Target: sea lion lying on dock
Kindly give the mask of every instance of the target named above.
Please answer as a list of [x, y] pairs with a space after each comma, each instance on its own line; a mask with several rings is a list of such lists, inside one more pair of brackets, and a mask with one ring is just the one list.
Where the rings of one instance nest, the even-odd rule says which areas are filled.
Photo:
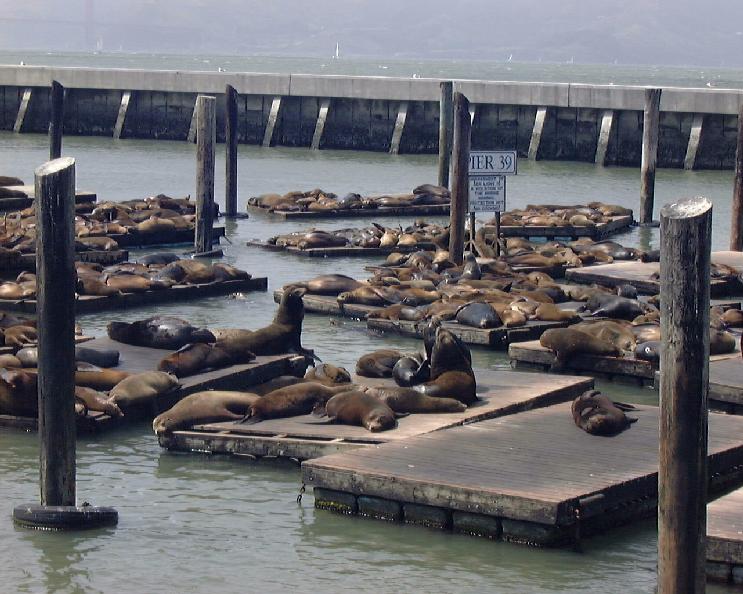
[[[233, 358], [226, 350], [217, 344], [199, 343], [192, 343], [184, 346], [162, 359], [158, 364], [157, 369], [174, 375], [179, 378], [196, 374], [206, 369], [219, 369], [233, 364]], [[256, 356], [244, 351], [241, 355], [241, 363], [246, 363]]]
[[146, 404], [158, 396], [174, 389], [179, 385], [178, 378], [168, 373], [160, 371], [147, 371], [131, 375], [120, 382], [110, 390], [108, 399], [120, 407], [125, 408], [135, 405]]
[[573, 356], [577, 354], [584, 354], [619, 357], [622, 353], [621, 349], [605, 340], [593, 336], [584, 332], [570, 328], [554, 328], [544, 332], [540, 338], [540, 344], [555, 353], [555, 360], [550, 368], [551, 372], [563, 370]]
[[347, 384], [351, 384], [351, 375], [345, 368], [326, 363], [323, 363], [308, 370], [304, 377], [305, 381], [321, 383], [328, 385]]
[[396, 413], [418, 414], [463, 412], [467, 409], [466, 405], [458, 400], [453, 398], [427, 396], [412, 388], [404, 387], [371, 387], [366, 389], [367, 393], [384, 402]]
[[0, 369], [0, 413], [9, 415], [34, 417], [38, 415], [37, 374], [17, 369], [10, 370], [6, 369]]
[[251, 407], [241, 422], [252, 424], [268, 419], [289, 417], [310, 414], [318, 403], [324, 405], [330, 398], [336, 394], [354, 389], [352, 384], [345, 384], [333, 387], [311, 382], [301, 382], [268, 393], [257, 400]]
[[116, 403], [110, 400], [106, 394], [86, 387], [79, 386], [75, 386], [75, 399], [82, 403], [87, 411], [91, 411], [102, 412], [112, 417], [122, 417], [124, 414]]
[[638, 420], [634, 418], [630, 418], [625, 415], [625, 411], [637, 410], [634, 406], [612, 401], [597, 390], [589, 390], [574, 400], [571, 407], [573, 418], [576, 425], [588, 433], [594, 435], [609, 436], [616, 435]]
[[171, 433], [176, 430], [190, 428], [197, 424], [227, 421], [236, 421], [245, 417], [251, 406], [261, 397], [253, 393], [236, 391], [202, 391], [189, 395], [155, 418], [152, 425], [155, 434], [159, 436]]
[[352, 291], [365, 284], [350, 277], [338, 274], [330, 274], [328, 275], [321, 275], [308, 281], [291, 283], [285, 289], [290, 286], [305, 289], [308, 294], [325, 295], [337, 295], [343, 292]]
[[186, 321], [181, 319], [169, 316], [155, 316], [129, 323], [121, 322], [110, 322], [107, 327], [108, 336], [112, 339], [122, 343], [145, 347], [165, 349], [178, 349], [190, 343], [205, 342], [215, 342], [216, 338], [210, 331], [204, 328], [196, 328]]
[[377, 432], [392, 429], [397, 425], [396, 413], [383, 401], [363, 391], [347, 391], [334, 395], [325, 403], [318, 403], [312, 412], [317, 416], [327, 416], [329, 422], [361, 426], [372, 432]]
[[356, 364], [356, 374], [363, 377], [376, 378], [388, 378], [392, 377], [393, 369], [397, 363], [404, 355], [399, 351], [392, 349], [381, 349], [362, 355], [358, 360]]

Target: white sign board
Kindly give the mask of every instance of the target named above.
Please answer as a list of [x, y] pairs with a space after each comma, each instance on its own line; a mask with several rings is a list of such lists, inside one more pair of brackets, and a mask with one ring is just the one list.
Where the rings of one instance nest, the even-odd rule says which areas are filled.
[[489, 175], [487, 176], [477, 175], [469, 177], [469, 199], [468, 212], [502, 212], [506, 210], [505, 201], [506, 196], [505, 187], [505, 175]]
[[471, 151], [469, 159], [469, 176], [490, 175], [517, 175], [517, 154], [515, 150], [513, 151]]

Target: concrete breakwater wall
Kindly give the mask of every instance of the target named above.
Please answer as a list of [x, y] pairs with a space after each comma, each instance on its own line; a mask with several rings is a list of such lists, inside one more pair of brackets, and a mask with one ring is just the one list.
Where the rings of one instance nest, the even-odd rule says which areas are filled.
[[[194, 103], [198, 94], [217, 95], [218, 141], [224, 141], [224, 85], [231, 84], [238, 92], [239, 142], [250, 144], [418, 153], [437, 152], [440, 80], [373, 77], [229, 73], [0, 66], [0, 129], [44, 133], [48, 130], [50, 81], [57, 80], [66, 88], [64, 134], [179, 140], [193, 140]], [[503, 82], [457, 80], [453, 85], [471, 100], [472, 144], [474, 149], [516, 149], [522, 157], [550, 160], [569, 160], [638, 167], [641, 158], [644, 87], [553, 83]], [[739, 105], [743, 102], [743, 90], [664, 88], [662, 92], [658, 165], [664, 167], [710, 169], [732, 168], [734, 163]]]

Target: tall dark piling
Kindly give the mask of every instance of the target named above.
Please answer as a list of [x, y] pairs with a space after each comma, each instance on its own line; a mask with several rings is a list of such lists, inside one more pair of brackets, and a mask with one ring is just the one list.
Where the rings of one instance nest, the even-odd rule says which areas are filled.
[[214, 96], [198, 96], [196, 106], [196, 141], [197, 145], [196, 154], [197, 163], [196, 182], [196, 219], [195, 250], [196, 254], [203, 254], [211, 251], [214, 210], [215, 151], [216, 133], [216, 101]]
[[469, 111], [469, 101], [462, 93], [456, 92], [454, 96], [454, 117], [452, 163], [452, 177], [450, 219], [450, 235], [449, 250], [451, 260], [457, 264], [462, 264], [465, 238], [465, 223], [467, 216], [469, 188], [469, 178], [468, 174], [471, 133], [471, 123]]
[[705, 564], [707, 469], [707, 413], [709, 358], [709, 319], [712, 204], [707, 198], [693, 198], [665, 206], [661, 211], [661, 276], [660, 280], [662, 348], [660, 366], [660, 429], [658, 500], [658, 594], [701, 594], [705, 589]]
[[57, 159], [61, 157], [63, 129], [64, 111], [64, 87], [58, 81], [52, 81], [50, 92], [50, 108], [49, 129], [50, 159]]
[[738, 116], [738, 129], [737, 144], [735, 162], [734, 185], [732, 205], [732, 214], [730, 244], [730, 249], [734, 251], [743, 251], [743, 104], [741, 104]]
[[643, 121], [643, 133], [641, 167], [640, 219], [640, 225], [651, 225], [653, 220], [655, 180], [658, 147], [661, 89], [645, 89], [645, 99]]
[[237, 102], [238, 94], [235, 88], [228, 84], [225, 90], [225, 115], [225, 196], [226, 216], [235, 216], [237, 213], [237, 178], [238, 136], [238, 117]]
[[438, 173], [438, 185], [442, 187], [449, 187], [449, 179], [452, 149], [453, 123], [453, 83], [450, 81], [442, 81], [440, 85], [441, 94], [440, 99], [439, 130], [439, 150]]

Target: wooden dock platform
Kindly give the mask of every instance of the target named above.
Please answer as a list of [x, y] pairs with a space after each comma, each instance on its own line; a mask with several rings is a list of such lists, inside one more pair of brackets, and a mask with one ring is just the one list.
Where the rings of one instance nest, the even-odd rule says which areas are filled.
[[[406, 440], [411, 437], [451, 427], [571, 400], [593, 386], [593, 379], [565, 376], [548, 379], [541, 375], [508, 371], [475, 370], [480, 401], [462, 413], [434, 414], [415, 414], [399, 419], [396, 429], [375, 433], [370, 432], [363, 427], [324, 423], [311, 415], [264, 421], [251, 425], [230, 422], [199, 425], [188, 431], [178, 431], [160, 438], [160, 445], [172, 450], [242, 455], [291, 457], [304, 460], [332, 453]], [[352, 380], [365, 385], [394, 385], [392, 380], [361, 378], [357, 376]]]
[[[15, 195], [7, 197], [0, 198], [0, 212], [4, 212], [22, 210], [32, 206], [34, 200], [35, 190], [34, 185], [25, 185], [23, 186], [5, 186], [1, 189], [6, 192], [11, 192]], [[93, 203], [97, 201], [97, 193], [88, 191], [76, 190], [75, 200], [77, 204], [88, 203]]]
[[717, 404], [725, 411], [739, 414], [743, 413], [743, 359], [738, 352], [729, 356], [710, 362], [709, 371], [709, 399]]
[[734, 491], [707, 505], [707, 539], [706, 544], [707, 576], [708, 580], [743, 585], [743, 488]]
[[[606, 286], [614, 287], [624, 284], [635, 286], [639, 292], [647, 294], [657, 294], [660, 289], [660, 280], [651, 279], [651, 275], [659, 273], [661, 265], [657, 262], [625, 261], [566, 270], [565, 276], [568, 281], [583, 284], [595, 283]], [[712, 262], [731, 266], [743, 272], [743, 253], [724, 251], [712, 253]], [[738, 283], [719, 279], [711, 279], [711, 296], [716, 297], [729, 295], [739, 288]]]
[[319, 211], [270, 211], [266, 208], [248, 204], [246, 207], [248, 211], [264, 213], [286, 219], [312, 219], [325, 218], [329, 219], [352, 218], [368, 218], [396, 216], [448, 216], [450, 212], [450, 204], [434, 205], [419, 205], [407, 207], [386, 207], [355, 209], [343, 209]]
[[351, 246], [320, 248], [311, 248], [303, 249], [293, 246], [278, 246], [259, 241], [249, 241], [245, 243], [251, 247], [257, 247], [271, 251], [288, 253], [294, 255], [309, 257], [319, 257], [323, 258], [340, 257], [367, 257], [386, 256], [393, 253], [412, 253], [423, 250], [432, 250], [436, 247], [430, 242], [420, 243], [414, 246], [373, 247], [369, 248], [355, 246]]
[[[129, 252], [125, 250], [102, 251], [93, 250], [89, 251], [75, 252], [75, 261], [95, 263], [108, 266], [124, 262], [129, 259]], [[36, 256], [34, 252], [30, 254], [21, 254], [16, 261], [0, 270], [0, 275], [5, 277], [14, 276], [19, 272], [24, 271], [35, 271], [36, 267]]]
[[[182, 379], [179, 388], [161, 396], [145, 405], [124, 409], [124, 417], [114, 418], [100, 412], [90, 412], [84, 417], [78, 419], [78, 429], [82, 432], [93, 432], [107, 430], [127, 423], [153, 418], [170, 407], [189, 394], [210, 389], [227, 390], [245, 390], [252, 386], [285, 374], [302, 375], [308, 364], [304, 357], [293, 354], [272, 356], [262, 356], [247, 364], [235, 365], [190, 376]], [[134, 373], [156, 369], [160, 360], [173, 351], [128, 345], [104, 337], [91, 340], [85, 344], [86, 348], [106, 350], [113, 349], [120, 351], [120, 363], [115, 369]], [[0, 415], [0, 427], [11, 427], [36, 430], [36, 418]]]
[[[302, 463], [302, 482], [314, 488], [316, 507], [344, 513], [424, 525], [492, 538], [541, 546], [570, 545], [583, 536], [605, 531], [640, 518], [654, 515], [657, 505], [658, 441], [659, 412], [657, 407], [644, 406], [632, 413], [639, 421], [621, 434], [611, 437], [591, 436], [574, 425], [569, 402], [414, 437], [398, 442], [320, 458]], [[743, 418], [713, 413], [709, 417], [709, 466], [711, 494], [743, 481]]]
[[604, 239], [610, 235], [624, 231], [634, 224], [633, 215], [613, 216], [610, 221], [590, 227], [564, 226], [555, 227], [535, 226], [501, 226], [500, 230], [502, 237], [521, 237], [525, 238], [542, 237], [549, 239], [570, 237], [573, 241], [584, 236], [596, 240]]
[[[111, 234], [108, 237], [116, 241], [120, 247], [129, 248], [142, 248], [146, 247], [186, 245], [194, 243], [194, 229], [180, 229], [167, 232], [144, 234], [131, 233], [123, 234]], [[214, 227], [212, 236], [217, 244], [220, 238], [225, 236], [225, 227]]]
[[[303, 295], [303, 301], [306, 312], [327, 315], [332, 315], [362, 320], [366, 319], [367, 314], [374, 311], [378, 311], [381, 307], [356, 304], [345, 304], [342, 311], [335, 296], [307, 294]], [[276, 303], [280, 302], [284, 290], [275, 290], [273, 296]]]
[[[176, 285], [168, 289], [153, 290], [137, 293], [124, 293], [120, 295], [106, 296], [95, 296], [81, 295], [76, 301], [76, 313], [80, 314], [114, 310], [158, 303], [167, 303], [220, 295], [225, 295], [237, 292], [258, 291], [266, 291], [268, 282], [266, 277], [226, 281], [193, 285]], [[7, 311], [27, 313], [36, 313], [36, 299], [31, 300], [0, 300], [0, 311]]]

